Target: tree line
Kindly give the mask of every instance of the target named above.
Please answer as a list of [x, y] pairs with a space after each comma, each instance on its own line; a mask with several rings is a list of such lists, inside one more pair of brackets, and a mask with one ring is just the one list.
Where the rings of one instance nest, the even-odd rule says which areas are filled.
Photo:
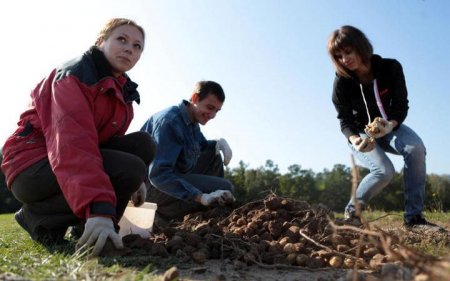
[[[272, 160], [267, 160], [264, 166], [254, 169], [248, 169], [248, 165], [241, 161], [237, 168], [225, 170], [225, 177], [232, 181], [235, 186], [236, 199], [246, 202], [263, 198], [270, 193], [274, 193], [280, 196], [306, 201], [310, 204], [323, 204], [334, 211], [342, 213], [350, 198], [352, 187], [352, 168], [341, 164], [336, 164], [331, 170], [325, 169], [321, 172], [316, 173], [309, 169], [304, 169], [299, 165], [290, 165], [286, 174], [281, 174], [277, 165]], [[427, 211], [448, 211], [450, 207], [450, 175], [427, 174], [425, 207]], [[390, 184], [370, 201], [367, 208], [371, 210], [398, 211], [403, 211], [404, 207], [403, 176], [402, 172], [396, 172]], [[370, 171], [365, 168], [356, 166], [362, 179]]]
[[[325, 169], [321, 172], [316, 173], [309, 169], [304, 169], [298, 164], [291, 165], [286, 173], [281, 174], [277, 165], [272, 160], [267, 160], [264, 166], [253, 169], [249, 169], [247, 164], [240, 160], [238, 167], [232, 169], [226, 168], [224, 176], [234, 184], [236, 199], [242, 202], [248, 202], [264, 198], [268, 193], [274, 193], [280, 196], [306, 201], [310, 204], [323, 204], [334, 211], [342, 212], [350, 197], [352, 186], [352, 168], [341, 164], [336, 164], [331, 170]], [[427, 211], [450, 211], [450, 176], [445, 175], [427, 174], [426, 198], [425, 202]], [[397, 211], [402, 211], [404, 206], [403, 177], [402, 172], [396, 172], [394, 178], [384, 190], [369, 202], [368, 208], [372, 210]], [[0, 172], [0, 213], [12, 213], [19, 209], [21, 205], [6, 187], [4, 177]], [[368, 173], [368, 169], [357, 167], [362, 177]]]

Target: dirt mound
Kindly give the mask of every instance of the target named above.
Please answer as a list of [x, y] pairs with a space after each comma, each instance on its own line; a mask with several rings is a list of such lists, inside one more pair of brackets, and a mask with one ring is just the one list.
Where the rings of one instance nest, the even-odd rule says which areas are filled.
[[[269, 269], [296, 269], [300, 268], [310, 271], [321, 271], [326, 268], [335, 268], [352, 269], [356, 272], [361, 269], [383, 274], [398, 274], [397, 267], [405, 268], [412, 274], [424, 274], [431, 279], [422, 280], [444, 280], [434, 278], [437, 272], [446, 272], [450, 270], [448, 261], [440, 262], [437, 258], [420, 253], [402, 244], [406, 237], [417, 239], [429, 237], [440, 240], [439, 235], [417, 234], [401, 232], [394, 233], [372, 228], [368, 222], [359, 227], [348, 225], [338, 225], [332, 212], [324, 205], [313, 206], [303, 201], [279, 197], [273, 194], [264, 199], [242, 205], [213, 208], [206, 212], [187, 215], [182, 222], [173, 222], [168, 227], [153, 233], [149, 239], [144, 239], [137, 235], [128, 235], [123, 238], [125, 249], [118, 251], [113, 249], [110, 255], [121, 256], [131, 256], [150, 255], [163, 261], [173, 260], [171, 263], [188, 264], [193, 261], [200, 266], [215, 260], [228, 260], [237, 271], [254, 265]], [[447, 233], [442, 233], [444, 241], [450, 241]]]
[[175, 256], [183, 260], [192, 260], [199, 264], [203, 264], [207, 259], [231, 259], [237, 267], [255, 264], [268, 267], [286, 267], [297, 266], [311, 269], [324, 267], [345, 268], [378, 268], [383, 262], [395, 260], [387, 254], [379, 237], [362, 233], [360, 228], [335, 226], [332, 212], [324, 206], [312, 206], [306, 202], [286, 198], [282, 198], [272, 194], [261, 200], [249, 203], [239, 207], [234, 206], [215, 208], [206, 212], [187, 215], [182, 223], [174, 223], [158, 233], [153, 233], [150, 239], [141, 239], [136, 235], [127, 235], [123, 240], [127, 248], [150, 252], [151, 255], [164, 257]]

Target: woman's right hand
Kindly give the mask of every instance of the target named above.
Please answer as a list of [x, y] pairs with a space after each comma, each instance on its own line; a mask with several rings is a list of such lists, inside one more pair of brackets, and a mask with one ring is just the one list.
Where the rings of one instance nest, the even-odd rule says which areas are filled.
[[93, 256], [98, 256], [103, 249], [108, 238], [112, 241], [114, 245], [117, 249], [123, 249], [123, 244], [122, 240], [116, 231], [115, 232], [114, 224], [111, 218], [105, 217], [92, 217], [87, 219], [84, 232], [78, 241], [76, 246], [77, 250], [82, 248], [86, 249], [93, 245], [94, 247], [92, 253]]
[[360, 152], [368, 152], [374, 149], [375, 147], [375, 142], [373, 141], [369, 138], [363, 138], [359, 136], [354, 135], [349, 137], [349, 140], [352, 144], [355, 150], [356, 150]]

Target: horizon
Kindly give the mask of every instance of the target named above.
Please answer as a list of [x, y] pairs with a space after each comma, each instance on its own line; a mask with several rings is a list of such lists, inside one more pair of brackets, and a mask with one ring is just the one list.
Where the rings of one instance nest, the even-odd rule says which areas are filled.
[[[450, 55], [446, 49], [450, 40], [450, 2], [413, 0], [406, 3], [386, 0], [374, 1], [297, 1], [205, 0], [151, 0], [109, 1], [103, 0], [70, 2], [21, 0], [10, 3], [0, 10], [0, 22], [6, 27], [0, 50], [4, 57], [1, 75], [3, 92], [0, 110], [2, 125], [0, 132], [0, 146], [14, 131], [20, 114], [25, 110], [31, 89], [57, 65], [80, 55], [94, 43], [98, 31], [110, 17], [124, 17], [133, 19], [146, 30], [145, 48], [141, 59], [128, 75], [138, 84], [142, 103], [135, 107], [135, 118], [127, 132], [139, 130], [143, 123], [154, 113], [188, 98], [196, 82], [203, 79], [216, 81], [224, 88], [226, 99], [222, 109], [216, 118], [200, 128], [207, 139], [226, 138], [234, 153], [229, 166], [233, 170], [242, 160], [251, 169], [264, 167], [267, 160], [271, 160], [284, 174], [290, 165], [300, 165], [302, 169], [317, 172], [332, 170], [337, 163], [351, 168], [350, 151], [341, 132], [331, 97], [334, 69], [326, 50], [326, 42], [332, 31], [347, 23], [362, 29], [372, 43], [376, 54], [397, 60], [402, 64], [407, 85], [410, 109], [405, 123], [418, 133], [427, 147], [427, 174], [450, 175], [450, 153], [444, 142], [450, 135], [450, 116], [447, 109], [450, 99], [445, 83], [450, 73]], [[403, 163], [402, 157], [389, 154], [397, 172], [401, 171]]]

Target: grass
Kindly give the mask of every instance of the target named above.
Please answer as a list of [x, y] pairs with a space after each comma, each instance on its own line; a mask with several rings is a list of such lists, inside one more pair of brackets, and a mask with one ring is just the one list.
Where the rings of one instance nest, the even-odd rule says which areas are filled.
[[[74, 255], [74, 244], [64, 247], [46, 248], [30, 239], [28, 234], [16, 223], [12, 214], [2, 214], [0, 218], [0, 280], [145, 280], [152, 281], [161, 279], [155, 274], [157, 268], [154, 264], [151, 256], [107, 258], [90, 258]], [[433, 236], [425, 239], [422, 237], [417, 240], [405, 239], [408, 245], [422, 252], [438, 257], [448, 257], [450, 250], [449, 238], [439, 241]], [[384, 212], [374, 211], [364, 213], [366, 219], [370, 221], [374, 220], [373, 224], [383, 229], [401, 228], [403, 220], [401, 213], [392, 213], [388, 215]], [[427, 219], [450, 229], [450, 213], [430, 213], [426, 215]]]
[[[427, 235], [418, 235], [406, 234], [403, 238], [403, 244], [426, 254], [437, 257], [449, 257], [450, 249], [450, 236], [446, 233], [441, 234]], [[403, 212], [392, 212], [388, 213], [381, 211], [363, 212], [364, 217], [367, 221], [371, 222], [371, 226], [375, 226], [381, 229], [393, 231], [397, 233], [403, 233]], [[425, 214], [426, 219], [431, 222], [450, 230], [450, 212], [430, 212]]]
[[15, 222], [13, 214], [2, 214], [0, 217], [0, 280], [110, 280], [157, 280], [157, 277], [152, 273], [154, 268], [150, 261], [152, 257], [128, 258], [90, 258], [74, 255], [74, 243], [68, 246], [47, 248], [31, 240], [28, 234]]

